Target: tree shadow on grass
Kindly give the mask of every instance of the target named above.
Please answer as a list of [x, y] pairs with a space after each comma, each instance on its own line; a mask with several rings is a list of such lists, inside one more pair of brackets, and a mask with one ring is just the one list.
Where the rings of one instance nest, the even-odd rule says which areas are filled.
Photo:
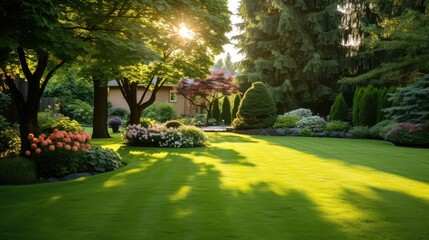
[[367, 217], [363, 217], [360, 222], [356, 222], [352, 224], [345, 223], [348, 228], [360, 228], [362, 231], [358, 234], [363, 238], [371, 234], [378, 237], [378, 239], [429, 239], [429, 203], [428, 199], [424, 200], [405, 193], [378, 188], [369, 188], [374, 194], [362, 193], [349, 189], [345, 189], [342, 195], [343, 200], [352, 204], [357, 208], [361, 210], [361, 213], [367, 213]]
[[325, 138], [286, 137], [275, 137], [253, 136], [259, 140], [263, 140], [272, 145], [285, 147], [293, 149], [322, 158], [327, 159], [339, 160], [345, 163], [355, 165], [359, 165], [372, 168], [383, 172], [401, 176], [429, 184], [429, 153], [429, 149], [422, 149], [399, 147], [394, 146], [388, 142], [376, 140], [347, 139]]
[[245, 157], [239, 152], [232, 149], [227, 149], [223, 148], [215, 147], [212, 146], [205, 149], [203, 149], [199, 151], [194, 151], [191, 153], [195, 156], [202, 156], [214, 158], [220, 161], [224, 164], [235, 164], [244, 166], [253, 167], [257, 165], [253, 163], [248, 161], [246, 157]]
[[[101, 209], [98, 218], [104, 221], [103, 228], [97, 229], [98, 237], [105, 239], [123, 238], [130, 239], [188, 239], [352, 239], [343, 234], [336, 225], [323, 217], [312, 201], [306, 195], [295, 190], [291, 190], [283, 195], [272, 192], [269, 184], [261, 183], [250, 186], [248, 190], [244, 191], [236, 189], [225, 188], [222, 184], [223, 173], [213, 165], [205, 163], [196, 163], [177, 154], [168, 153], [164, 158], [158, 160], [140, 172], [123, 176], [125, 184], [119, 187], [103, 188], [100, 193], [104, 199], [109, 199], [114, 194], [115, 203], [111, 200], [115, 210], [110, 209], [108, 214]], [[125, 233], [108, 231], [114, 229], [127, 229]], [[116, 203], [121, 197], [121, 204]]]

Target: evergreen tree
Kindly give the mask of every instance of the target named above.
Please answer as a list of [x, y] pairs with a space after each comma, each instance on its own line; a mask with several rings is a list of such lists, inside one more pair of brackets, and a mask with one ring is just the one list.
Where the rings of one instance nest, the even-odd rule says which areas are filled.
[[354, 126], [358, 126], [362, 125], [362, 123], [360, 111], [361, 109], [360, 104], [364, 89], [365, 88], [358, 88], [355, 92], [353, 99], [352, 119], [352, 121]]
[[331, 108], [331, 110], [329, 116], [329, 120], [332, 121], [334, 120], [347, 121], [348, 114], [349, 108], [344, 98], [342, 93], [341, 93], [339, 94], [338, 94]]
[[377, 0], [373, 1], [363, 0], [341, 0], [343, 6], [348, 9], [343, 20], [343, 24], [346, 29], [349, 37], [354, 38], [358, 45], [353, 46], [354, 50], [350, 55], [349, 72], [351, 76], [347, 76], [340, 80], [342, 87], [373, 84], [379, 86], [393, 86], [411, 81], [421, 73], [429, 73], [429, 42], [427, 41], [429, 21], [429, 1], [423, 0], [395, 1], [397, 0]]
[[377, 123], [385, 119], [384, 112], [383, 114], [382, 109], [386, 108], [388, 106], [387, 89], [388, 88], [383, 88], [379, 90], [379, 92], [377, 102]]
[[232, 120], [234, 120], [237, 116], [237, 114], [239, 107], [241, 99], [239, 94], [236, 94], [234, 98], [233, 107], [231, 112]]
[[215, 121], [220, 121], [220, 115], [219, 100], [217, 99], [215, 99], [213, 103], [213, 105], [211, 117], [215, 119], [217, 120]]
[[230, 101], [227, 95], [223, 99], [222, 103], [221, 116], [221, 120], [223, 120], [225, 124], [231, 124], [231, 106]]
[[341, 71], [340, 60], [343, 55], [341, 40], [341, 31], [339, 27], [341, 20], [341, 14], [337, 9], [338, 1], [315, 1], [309, 0], [287, 1], [266, 0], [268, 1], [241, 1], [240, 14], [244, 20], [241, 26], [243, 32], [240, 36], [238, 45], [246, 56], [241, 63], [243, 71], [237, 78], [240, 84], [251, 82], [261, 81], [267, 84], [281, 112], [299, 107], [307, 107], [315, 110], [320, 113], [325, 114], [329, 113], [330, 101], [333, 93], [332, 89], [335, 85]]
[[252, 83], [252, 87], [247, 90], [240, 104], [238, 113], [236, 118], [233, 123], [233, 128], [238, 129], [263, 128], [272, 127], [276, 119], [276, 108], [274, 100], [271, 95], [267, 87], [261, 82]]
[[362, 96], [359, 102], [360, 110], [359, 114], [360, 114], [361, 125], [370, 127], [374, 125], [375, 125], [377, 118], [377, 111], [378, 89], [373, 87], [374, 86], [370, 85], [369, 86], [365, 88], [362, 94]]

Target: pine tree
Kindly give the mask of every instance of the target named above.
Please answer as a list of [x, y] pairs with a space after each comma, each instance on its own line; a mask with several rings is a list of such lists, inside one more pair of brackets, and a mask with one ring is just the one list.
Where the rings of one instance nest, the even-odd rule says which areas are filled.
[[211, 117], [215, 119], [217, 120], [215, 121], [220, 121], [220, 115], [219, 100], [217, 99], [215, 99], [213, 103], [213, 105]]
[[222, 103], [221, 116], [221, 120], [225, 122], [224, 123], [228, 125], [231, 124], [231, 106], [229, 98], [226, 95], [223, 99]]
[[338, 1], [315, 1], [309, 0], [287, 1], [266, 0], [268, 1], [242, 1], [240, 9], [241, 16], [244, 20], [241, 27], [244, 32], [239, 38], [239, 46], [246, 55], [241, 64], [243, 71], [237, 78], [240, 84], [251, 82], [261, 81], [267, 84], [281, 112], [298, 107], [309, 107], [322, 114], [328, 114], [330, 105], [330, 98], [333, 93], [332, 89], [335, 85], [341, 71], [339, 59], [343, 56], [341, 41], [341, 31], [339, 27], [341, 20], [341, 14], [337, 9]]
[[237, 114], [239, 107], [241, 99], [239, 94], [236, 94], [234, 98], [233, 107], [231, 112], [232, 120], [234, 120], [237, 116]]
[[332, 121], [334, 120], [347, 121], [348, 114], [349, 108], [344, 98], [342, 93], [340, 93], [336, 98], [331, 108], [331, 110], [329, 116], [329, 120]]

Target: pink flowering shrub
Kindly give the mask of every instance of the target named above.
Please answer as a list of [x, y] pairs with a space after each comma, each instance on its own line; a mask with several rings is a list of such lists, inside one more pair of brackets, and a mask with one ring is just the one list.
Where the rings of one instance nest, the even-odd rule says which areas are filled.
[[39, 177], [49, 178], [50, 177], [62, 177], [68, 174], [78, 172], [81, 165], [81, 155], [84, 150], [92, 148], [89, 143], [91, 137], [85, 132], [69, 132], [56, 130], [48, 136], [43, 133], [36, 137], [31, 132], [28, 136], [28, 140], [32, 142], [31, 148], [25, 152], [26, 156], [33, 159], [37, 166]]
[[177, 128], [168, 128], [161, 124], [157, 123], [153, 125], [146, 128], [140, 125], [129, 125], [126, 129], [125, 133], [122, 135], [122, 139], [128, 139], [128, 145], [135, 146], [160, 147], [170, 147], [177, 148], [194, 147], [205, 146], [207, 141], [207, 137], [202, 130], [193, 126], [186, 126], [184, 125]]
[[401, 146], [424, 147], [429, 147], [429, 127], [423, 124], [405, 123], [399, 123], [390, 130], [385, 136], [385, 140], [391, 142], [396, 145]]

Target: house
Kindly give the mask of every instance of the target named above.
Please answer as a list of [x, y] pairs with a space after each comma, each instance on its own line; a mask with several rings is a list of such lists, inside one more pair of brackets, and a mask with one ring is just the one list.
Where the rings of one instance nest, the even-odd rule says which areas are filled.
[[[156, 99], [154, 104], [167, 103], [171, 104], [177, 113], [182, 116], [192, 116], [197, 113], [198, 108], [196, 107], [188, 100], [181, 95], [176, 94], [174, 90], [175, 85], [170, 84], [166, 84], [160, 88], [157, 93]], [[123, 96], [119, 87], [116, 81], [113, 80], [108, 83], [109, 90], [108, 101], [112, 102], [112, 107], [116, 107], [123, 108], [129, 111], [129, 108], [126, 101]], [[138, 90], [138, 98], [140, 98], [144, 92], [145, 86], [144, 84], [140, 84]], [[145, 100], [149, 99], [151, 92], [149, 91], [146, 95]]]

